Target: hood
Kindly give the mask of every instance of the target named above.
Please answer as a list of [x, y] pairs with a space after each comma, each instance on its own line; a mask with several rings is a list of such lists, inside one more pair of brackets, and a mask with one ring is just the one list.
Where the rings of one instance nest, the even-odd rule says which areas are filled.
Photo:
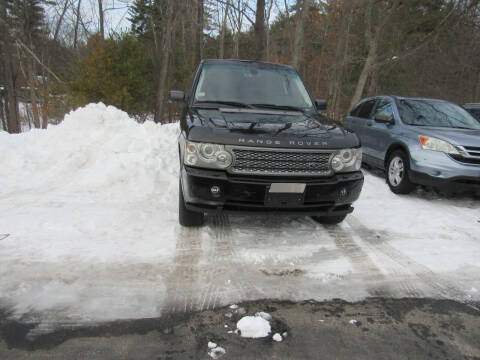
[[455, 145], [466, 146], [480, 147], [480, 130], [463, 129], [453, 128], [437, 127], [415, 126], [410, 126], [409, 128], [420, 135], [431, 136], [448, 142]]
[[193, 124], [189, 131], [188, 139], [192, 141], [207, 142], [229, 145], [277, 148], [333, 149], [357, 147], [361, 144], [356, 135], [322, 116], [317, 114], [307, 115], [297, 111], [236, 109], [194, 109], [190, 115]]

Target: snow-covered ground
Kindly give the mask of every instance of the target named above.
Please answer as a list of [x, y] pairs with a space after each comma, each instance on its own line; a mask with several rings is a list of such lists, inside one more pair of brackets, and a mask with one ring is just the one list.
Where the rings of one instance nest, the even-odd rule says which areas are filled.
[[372, 296], [453, 298], [476, 306], [480, 294], [480, 201], [467, 197], [450, 199], [422, 189], [408, 196], [393, 195], [380, 176], [366, 172], [363, 192], [354, 212], [341, 226], [324, 227], [307, 218], [226, 216], [209, 219], [202, 229], [181, 229], [177, 223], [178, 167], [176, 140], [179, 125], [138, 124], [117, 109], [99, 104], [92, 104], [70, 113], [60, 125], [17, 135], [0, 134], [0, 307], [13, 317], [27, 321], [41, 321], [36, 332], [47, 331], [53, 326], [65, 326], [117, 319], [155, 317], [169, 311], [183, 311], [210, 308], [244, 300], [275, 298], [295, 300], [340, 298], [354, 300]]

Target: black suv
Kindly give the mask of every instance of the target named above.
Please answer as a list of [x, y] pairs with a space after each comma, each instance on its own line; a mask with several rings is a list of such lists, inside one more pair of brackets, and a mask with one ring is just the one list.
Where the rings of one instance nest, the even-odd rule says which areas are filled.
[[179, 139], [180, 178], [179, 185], [179, 221], [182, 226], [199, 226], [203, 224], [204, 215], [231, 212], [252, 214], [263, 213], [310, 215], [321, 223], [340, 223], [353, 209], [350, 205], [358, 199], [363, 183], [360, 142], [355, 134], [346, 130], [318, 113], [326, 108], [326, 102], [319, 100], [313, 102], [296, 70], [290, 66], [263, 62], [234, 60], [203, 60], [197, 69], [189, 97], [185, 98], [184, 91], [170, 91], [170, 101], [184, 104], [180, 122], [181, 132]]

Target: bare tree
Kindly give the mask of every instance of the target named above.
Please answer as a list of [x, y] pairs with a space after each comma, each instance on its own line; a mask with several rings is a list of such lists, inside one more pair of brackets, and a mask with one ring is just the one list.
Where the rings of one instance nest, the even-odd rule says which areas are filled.
[[195, 45], [196, 52], [195, 56], [197, 65], [200, 62], [202, 57], [203, 39], [204, 14], [204, 0], [196, 0], [197, 2], [197, 20], [196, 43], [196, 47]]
[[353, 6], [352, 1], [347, 0], [341, 9], [339, 15], [341, 19], [339, 29], [336, 33], [338, 38], [334, 52], [333, 61], [333, 65], [330, 71], [329, 92], [328, 110], [329, 116], [335, 119], [339, 119], [340, 115], [340, 111], [342, 90], [342, 85], [347, 64], [349, 45], [350, 28], [353, 15]]
[[225, 37], [227, 29], [227, 20], [229, 12], [230, 4], [230, 0], [227, 0], [226, 3], [224, 11], [222, 20], [222, 24], [220, 36], [219, 53], [219, 58], [224, 59]]
[[255, 40], [255, 56], [257, 60], [263, 60], [265, 57], [265, 0], [257, 0], [256, 5], [255, 22], [254, 26]]
[[2, 54], [3, 72], [3, 76], [5, 81], [6, 99], [5, 99], [7, 119], [7, 128], [9, 133], [20, 133], [21, 130], [20, 125], [18, 101], [17, 95], [16, 72], [13, 56], [14, 52], [13, 43], [9, 30], [9, 27], [7, 19], [7, 15], [6, 2], [2, 0], [0, 2], [0, 53]]
[[103, 39], [105, 38], [104, 23], [104, 15], [103, 4], [103, 0], [98, 0], [98, 4], [99, 20], [99, 29], [101, 38]]
[[81, 0], [78, 0], [77, 6], [75, 14], [74, 36], [73, 42], [73, 46], [75, 49], [77, 48], [78, 36], [79, 25], [81, 20], [81, 16], [80, 12], [81, 6]]
[[[374, 7], [375, 0], [368, 0], [365, 15], [365, 23], [366, 27], [365, 34], [365, 38], [368, 45], [368, 53], [363, 66], [356, 86], [355, 91], [350, 103], [350, 109], [361, 99], [368, 78], [374, 70], [377, 59], [377, 52], [385, 26], [388, 22], [400, 4], [400, 0], [386, 1], [378, 7], [378, 5]], [[374, 10], [378, 10], [379, 14], [378, 16], [379, 20], [376, 26], [373, 24]]]
[[297, 16], [295, 36], [294, 45], [293, 62], [293, 66], [297, 68], [299, 67], [300, 59], [302, 58], [302, 54], [304, 42], [305, 32], [305, 25], [308, 17], [309, 9], [310, 11], [311, 0], [304, 0], [301, 2], [302, 6], [300, 11], [300, 0], [297, 3]]
[[63, 20], [68, 8], [69, 2], [69, 0], [64, 0], [64, 5], [60, 14], [56, 25], [55, 28], [53, 39], [54, 41], [57, 40], [59, 33], [60, 29], [62, 25]]
[[165, 104], [167, 89], [167, 83], [168, 71], [172, 46], [172, 39], [177, 19], [176, 15], [179, 11], [174, 11], [174, 0], [166, 0], [166, 17], [163, 23], [163, 43], [161, 57], [161, 65], [156, 97], [156, 106], [154, 120], [156, 123], [160, 123], [164, 122]]

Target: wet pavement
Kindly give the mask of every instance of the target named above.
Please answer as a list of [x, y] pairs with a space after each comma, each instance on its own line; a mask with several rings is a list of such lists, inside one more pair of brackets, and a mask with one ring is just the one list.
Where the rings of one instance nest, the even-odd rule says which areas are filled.
[[[99, 325], [63, 329], [39, 336], [32, 340], [27, 339], [29, 327], [2, 317], [0, 321], [0, 359], [20, 359], [210, 359], [208, 342], [213, 342], [225, 350], [224, 359], [440, 359], [478, 359], [480, 355], [480, 313], [469, 306], [448, 300], [371, 298], [357, 303], [350, 303], [340, 300], [324, 302], [305, 301], [298, 303], [265, 300], [241, 303], [235, 311], [228, 307], [196, 312], [176, 312], [157, 319], [147, 319], [111, 322]], [[244, 314], [252, 315], [259, 311], [267, 312], [273, 317], [270, 321], [272, 331], [269, 337], [258, 339], [247, 339], [234, 332], [237, 322]], [[270, 336], [275, 333], [282, 334], [282, 342], [276, 342]]]

